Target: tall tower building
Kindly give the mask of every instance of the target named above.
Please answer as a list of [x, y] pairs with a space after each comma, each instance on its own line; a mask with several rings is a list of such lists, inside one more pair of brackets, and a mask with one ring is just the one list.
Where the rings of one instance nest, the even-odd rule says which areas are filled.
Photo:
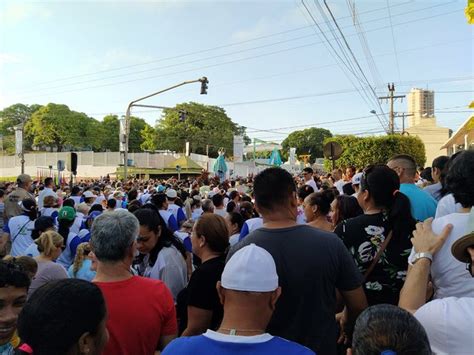
[[408, 127], [412, 127], [420, 124], [423, 118], [434, 118], [434, 91], [420, 89], [418, 88], [414, 88], [407, 94], [408, 104], [408, 114], [413, 115], [409, 117]]
[[447, 154], [447, 149], [441, 148], [451, 134], [448, 128], [438, 126], [436, 120], [434, 106], [434, 91], [413, 88], [407, 95], [408, 99], [408, 106], [407, 110], [409, 115], [408, 126], [406, 132], [411, 135], [419, 137], [423, 142], [425, 146], [426, 158], [426, 166], [431, 166], [432, 161], [438, 156]]

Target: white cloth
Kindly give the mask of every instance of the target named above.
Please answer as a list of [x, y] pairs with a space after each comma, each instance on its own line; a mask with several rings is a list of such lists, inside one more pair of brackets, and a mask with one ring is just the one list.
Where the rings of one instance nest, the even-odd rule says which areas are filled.
[[267, 342], [274, 337], [268, 333], [258, 335], [250, 336], [246, 336], [230, 335], [216, 332], [209, 329], [202, 335], [208, 338], [219, 342], [230, 343], [254, 344]]
[[342, 180], [339, 180], [334, 183], [334, 188], [335, 186], [341, 195], [345, 193], [343, 191], [343, 187], [346, 183], [345, 181], [341, 179]]
[[[144, 277], [160, 280], [164, 282], [171, 292], [175, 301], [179, 293], [187, 284], [187, 266], [185, 260], [180, 252], [173, 246], [162, 248], [158, 255], [156, 262], [152, 267], [147, 266], [144, 272]], [[145, 264], [148, 264], [148, 255], [144, 260]]]
[[70, 248], [70, 244], [73, 239], [78, 235], [70, 230], [67, 240], [65, 248], [57, 260], [57, 263], [61, 265], [67, 270], [74, 260], [73, 261], [72, 253]]
[[70, 231], [76, 234], [78, 234], [81, 229], [83, 223], [85, 219], [84, 213], [76, 212], [76, 216], [73, 224], [70, 228]]
[[[465, 264], [460, 262], [453, 257], [451, 253], [451, 247], [457, 240], [467, 234], [469, 213], [454, 213], [443, 217], [435, 219], [432, 224], [433, 232], [437, 234], [441, 233], [442, 229], [448, 224], [453, 224], [453, 229], [447, 239], [440, 251], [433, 256], [433, 261], [431, 267], [431, 271], [432, 281], [435, 288], [434, 298], [439, 299], [449, 297], [474, 297], [474, 280], [466, 269]], [[412, 262], [415, 254], [413, 248], [409, 258], [410, 265]]]
[[33, 243], [25, 250], [24, 255], [32, 257], [35, 257], [40, 255], [40, 253], [38, 249], [38, 247], [36, 243]]
[[176, 220], [178, 221], [178, 211], [180, 208], [179, 206], [173, 203], [169, 203], [168, 205], [168, 209], [167, 211], [173, 214]]
[[320, 190], [317, 187], [316, 183], [313, 178], [309, 179], [311, 180], [305, 181], [305, 185], [311, 186], [313, 188], [314, 192], [318, 192]]
[[238, 234], [235, 234], [229, 237], [229, 243], [231, 247], [236, 244], [238, 243], [240, 235], [240, 233], [236, 233]]
[[459, 212], [462, 208], [462, 205], [456, 202], [453, 195], [452, 194], [448, 194], [440, 199], [438, 203], [436, 211], [435, 218], [439, 218], [450, 214]]
[[432, 301], [419, 308], [414, 315], [423, 326], [425, 328], [433, 353], [438, 355], [443, 354], [461, 355], [462, 354], [473, 354], [474, 350], [474, 297], [464, 297], [462, 298], [451, 297]]
[[214, 214], [216, 214], [220, 216], [225, 218], [227, 214], [226, 210], [224, 209], [219, 209], [215, 208], [214, 210]]
[[251, 218], [244, 222], [247, 226], [249, 234], [255, 230], [260, 228], [263, 227], [263, 220], [261, 217], [257, 217], [255, 218]]
[[81, 202], [82, 197], [80, 196], [70, 196], [71, 199], [74, 200], [75, 206], [74, 206], [77, 210], [77, 207]]
[[299, 224], [306, 224], [306, 217], [305, 215], [303, 206], [298, 206], [297, 211], [297, 218], [296, 223]]
[[44, 198], [48, 196], [54, 196], [57, 200], [58, 198], [58, 197], [56, 193], [50, 188], [45, 188], [39, 193], [38, 198], [38, 207], [39, 209], [43, 208]]
[[11, 255], [16, 256], [25, 255], [26, 250], [33, 242], [31, 235], [32, 231], [34, 228], [34, 221], [31, 221], [29, 217], [25, 215], [18, 215], [20, 216], [12, 217], [8, 222], [8, 226], [10, 233], [9, 233], [12, 244]]

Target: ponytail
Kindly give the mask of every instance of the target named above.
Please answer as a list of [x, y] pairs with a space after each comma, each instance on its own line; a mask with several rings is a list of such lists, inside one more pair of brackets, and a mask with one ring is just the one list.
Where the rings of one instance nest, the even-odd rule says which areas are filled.
[[65, 246], [67, 244], [67, 240], [70, 232], [70, 227], [73, 225], [74, 221], [75, 220], [70, 221], [62, 219], [61, 218], [58, 222], [58, 233], [63, 237]]
[[406, 237], [409, 237], [410, 233], [415, 229], [416, 225], [416, 221], [413, 217], [411, 213], [411, 206], [410, 201], [406, 195], [397, 190], [393, 191], [393, 202], [390, 208], [387, 212], [388, 219], [393, 235], [393, 239], [398, 239]]
[[81, 268], [83, 264], [85, 258], [91, 251], [90, 244], [87, 242], [83, 243], [81, 243], [77, 248], [77, 250], [73, 265], [73, 276], [76, 277], [78, 272]]
[[39, 238], [35, 240], [35, 243], [38, 247], [38, 251], [46, 256], [51, 256], [53, 251], [61, 245], [63, 239], [61, 235], [54, 231], [48, 231], [42, 233]]

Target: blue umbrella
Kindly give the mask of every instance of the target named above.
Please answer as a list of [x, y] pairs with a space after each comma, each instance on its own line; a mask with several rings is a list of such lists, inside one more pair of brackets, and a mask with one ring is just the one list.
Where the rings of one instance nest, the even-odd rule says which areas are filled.
[[269, 164], [272, 165], [277, 166], [281, 166], [282, 164], [282, 160], [278, 149], [276, 148], [274, 148], [269, 159]]

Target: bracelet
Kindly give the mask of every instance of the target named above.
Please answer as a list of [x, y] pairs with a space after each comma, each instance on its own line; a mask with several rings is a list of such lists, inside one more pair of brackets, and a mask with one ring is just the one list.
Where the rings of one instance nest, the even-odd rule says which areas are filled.
[[413, 258], [412, 264], [414, 264], [419, 260], [423, 258], [429, 259], [431, 263], [433, 260], [433, 255], [430, 253], [426, 252], [422, 252], [420, 253], [416, 253], [414, 256], [414, 260]]

